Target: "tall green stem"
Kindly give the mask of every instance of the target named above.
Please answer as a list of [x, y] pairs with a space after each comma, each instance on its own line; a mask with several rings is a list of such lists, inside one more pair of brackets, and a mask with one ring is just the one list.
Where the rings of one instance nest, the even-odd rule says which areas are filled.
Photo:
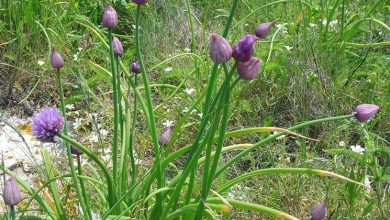
[[[69, 143], [65, 143], [67, 150], [68, 163], [70, 168], [76, 191], [77, 197], [79, 198], [80, 204], [81, 207], [84, 213], [89, 213], [89, 208], [87, 208], [85, 202], [83, 198], [82, 190], [79, 187], [79, 183], [75, 169], [73, 162], [71, 151], [71, 146]], [[57, 69], [57, 80], [59, 88], [60, 104], [60, 109], [64, 119], [64, 131], [63, 129], [64, 134], [68, 135], [68, 124], [67, 119], [66, 112], [62, 82], [59, 69]], [[87, 214], [86, 219], [88, 220], [91, 218]]]
[[118, 86], [118, 82], [117, 78], [118, 76], [115, 61], [115, 57], [112, 46], [112, 31], [110, 28], [108, 31], [108, 39], [110, 47], [110, 56], [112, 75], [113, 98], [114, 112], [114, 118], [113, 139], [112, 151], [113, 167], [113, 179], [115, 183], [117, 179], [117, 171], [118, 149], [118, 144], [119, 120], [119, 107]]
[[[129, 151], [130, 156], [130, 160], [132, 168], [132, 181], [131, 185], [133, 186], [135, 184], [137, 173], [135, 162], [134, 151], [135, 134], [136, 128], [136, 124], [138, 108], [137, 103], [137, 98], [138, 97], [134, 96], [134, 105], [132, 123], [130, 141], [130, 153]], [[134, 79], [135, 86], [137, 86], [137, 74], [136, 76], [135, 74]]]
[[[161, 188], [165, 185], [164, 182], [164, 178], [165, 174], [161, 171], [161, 156], [159, 148], [157, 131], [156, 128], [154, 113], [153, 106], [150, 89], [145, 67], [143, 62], [141, 50], [139, 31], [140, 18], [141, 6], [139, 5], [137, 6], [136, 23], [135, 40], [137, 51], [137, 55], [139, 63], [141, 68], [142, 78], [144, 86], [147, 105], [147, 109], [149, 114], [150, 124], [149, 130], [151, 135], [154, 148], [155, 158], [157, 173], [156, 180], [157, 178], [157, 189]], [[163, 199], [161, 194], [157, 194], [157, 199], [155, 209], [155, 216], [158, 216], [162, 209]]]
[[[71, 138], [66, 135], [59, 133], [57, 136], [68, 143], [71, 144], [75, 146], [84, 153], [90, 158], [97, 163], [97, 164], [101, 169], [106, 179], [108, 191], [108, 199], [110, 208], [114, 206], [116, 203], [117, 197], [115, 193], [115, 190], [112, 177], [111, 177], [108, 169], [106, 165], [92, 152], [85, 146], [79, 143], [75, 140]], [[112, 213], [117, 213], [116, 210]]]

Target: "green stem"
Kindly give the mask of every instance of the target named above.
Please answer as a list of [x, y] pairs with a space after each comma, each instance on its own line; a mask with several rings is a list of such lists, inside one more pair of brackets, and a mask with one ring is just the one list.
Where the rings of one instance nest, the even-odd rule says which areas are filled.
[[10, 219], [12, 220], [16, 220], [16, 216], [15, 207], [14, 206], [10, 206]]
[[[80, 180], [80, 185], [83, 196], [86, 206], [87, 208], [88, 206], [88, 215], [92, 220], [92, 215], [90, 209], [89, 210], [90, 205], [88, 195], [87, 197], [87, 192], [85, 188], [85, 183], [83, 179], [81, 177]], [[77, 164], [78, 176], [83, 176], [82, 166], [81, 159], [81, 155], [77, 155]]]
[[[220, 168], [218, 170], [215, 175], [215, 177], [218, 177], [221, 173], [247, 154], [251, 152], [255, 149], [262, 145], [267, 144], [273, 141], [278, 137], [282, 136], [284, 134], [279, 132], [280, 133], [278, 133], [267, 138], [259, 142], [258, 142], [249, 148], [241, 152], [231, 159], [225, 164]], [[329, 117], [305, 122], [289, 128], [288, 130], [291, 131], [306, 127], [313, 124], [320, 123], [328, 121], [333, 121], [351, 118], [352, 117], [354, 117], [354, 113], [349, 115], [337, 116], [333, 117]]]
[[[135, 163], [134, 150], [135, 135], [136, 127], [137, 115], [138, 109], [137, 102], [137, 98], [138, 97], [134, 96], [134, 105], [132, 123], [130, 141], [130, 158], [132, 170], [132, 181], [131, 185], [134, 185], [136, 180], [137, 172]], [[135, 74], [134, 79], [135, 86], [137, 86], [137, 74], [136, 76]]]
[[113, 179], [115, 183], [117, 179], [117, 173], [118, 147], [118, 143], [119, 121], [119, 105], [118, 100], [118, 98], [119, 100], [117, 88], [118, 90], [117, 82], [118, 82], [117, 78], [118, 76], [115, 61], [115, 57], [112, 46], [112, 31], [110, 28], [108, 31], [108, 39], [110, 47], [110, 56], [112, 75], [113, 96], [114, 114], [114, 118], [113, 139], [112, 151], [113, 167]]
[[73, 139], [65, 135], [60, 133], [61, 134], [57, 134], [58, 137], [67, 142], [71, 144], [76, 146], [78, 148], [90, 158], [97, 163], [97, 164], [101, 169], [106, 179], [108, 191], [108, 196], [109, 206], [112, 207], [115, 205], [117, 199], [116, 198], [115, 190], [112, 177], [111, 177], [107, 167], [106, 166], [98, 157], [85, 146]]
[[[80, 205], [84, 213], [88, 213], [89, 208], [87, 208], [85, 202], [83, 198], [82, 190], [79, 187], [79, 183], [75, 169], [73, 162], [71, 150], [71, 146], [69, 143], [65, 143], [67, 150], [68, 163], [70, 168], [76, 191], [77, 196], [79, 199]], [[68, 135], [68, 125], [65, 105], [63, 87], [59, 69], [57, 69], [57, 80], [59, 88], [60, 104], [60, 109], [64, 119], [64, 129], [63, 131], [65, 135]], [[89, 220], [89, 216], [86, 216], [86, 219]]]
[[[149, 115], [150, 125], [149, 127], [154, 149], [157, 174], [156, 178], [157, 180], [157, 189], [164, 187], [164, 178], [165, 174], [161, 171], [161, 156], [159, 148], [157, 131], [156, 128], [154, 113], [153, 106], [150, 89], [145, 67], [143, 61], [141, 50], [139, 31], [140, 17], [141, 7], [139, 4], [137, 7], [136, 21], [135, 42], [136, 44], [138, 61], [140, 65], [141, 69], [143, 84], [144, 84], [147, 108]], [[162, 209], [163, 199], [161, 194], [158, 194], [156, 197], [155, 216], [159, 216]]]

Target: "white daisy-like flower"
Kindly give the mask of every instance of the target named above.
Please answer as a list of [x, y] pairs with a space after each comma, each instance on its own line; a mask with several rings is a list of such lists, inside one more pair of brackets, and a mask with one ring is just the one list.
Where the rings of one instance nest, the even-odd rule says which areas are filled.
[[167, 120], [163, 123], [164, 126], [168, 128], [173, 126], [174, 122], [175, 121]]
[[291, 51], [293, 48], [294, 47], [287, 46], [283, 46], [285, 47], [287, 51]]
[[166, 72], [170, 72], [174, 69], [172, 67], [168, 67], [163, 70]]
[[369, 176], [365, 176], [364, 185], [369, 189], [373, 188], [371, 187], [371, 183], [368, 177]]
[[189, 107], [183, 107], [185, 108], [181, 111], [184, 113], [187, 113], [189, 111]]
[[74, 110], [75, 109], [74, 104], [68, 104], [64, 106], [66, 107], [65, 108], [69, 110]]
[[100, 132], [101, 135], [103, 136], [107, 136], [109, 132], [109, 131], [105, 129], [101, 129]]
[[338, 24], [338, 20], [334, 20], [330, 22], [329, 25], [329, 26], [333, 28]]
[[95, 143], [99, 141], [98, 135], [96, 133], [92, 133], [89, 138], [89, 140], [91, 143]]
[[82, 118], [76, 118], [74, 123], [73, 124], [74, 129], [77, 130], [82, 124]]
[[280, 29], [280, 30], [283, 34], [287, 34], [288, 32], [286, 27], [287, 23], [282, 23], [284, 24], [278, 24], [274, 26], [279, 29]]
[[359, 145], [358, 145], [354, 146], [356, 145], [351, 145], [351, 147], [350, 147], [352, 151], [353, 151], [357, 153], [361, 154], [365, 153], [363, 152], [366, 150]]
[[45, 64], [45, 62], [41, 60], [38, 60], [37, 62], [39, 66], [41, 66]]
[[339, 144], [340, 147], [344, 147], [345, 146], [345, 142], [344, 141], [340, 141]]
[[184, 92], [190, 95], [192, 95], [196, 90], [193, 88], [188, 88], [188, 87], [184, 89]]

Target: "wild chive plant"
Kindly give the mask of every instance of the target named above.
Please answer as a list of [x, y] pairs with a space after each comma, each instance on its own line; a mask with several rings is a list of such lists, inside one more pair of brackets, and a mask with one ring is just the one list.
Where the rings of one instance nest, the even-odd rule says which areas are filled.
[[[240, 39], [232, 48], [229, 42], [229, 33], [239, 0], [233, 0], [230, 12], [224, 31], [221, 35], [213, 34], [210, 39], [209, 54], [198, 55], [190, 53], [192, 57], [202, 57], [196, 61], [201, 65], [207, 66], [201, 59], [209, 56], [213, 63], [209, 71], [206, 88], [179, 122], [172, 128], [168, 128], [159, 138], [148, 74], [142, 55], [141, 40], [139, 28], [142, 9], [147, 1], [132, 0], [137, 4], [135, 38], [137, 60], [131, 64], [131, 75], [129, 68], [122, 63], [121, 56], [124, 51], [119, 39], [113, 32], [119, 22], [115, 9], [111, 6], [106, 7], [103, 14], [102, 24], [107, 30], [107, 38], [102, 43], [107, 47], [112, 84], [113, 116], [113, 137], [111, 149], [113, 162], [112, 169], [98, 157], [96, 153], [70, 136], [68, 130], [60, 70], [64, 66], [64, 62], [58, 52], [53, 50], [51, 62], [56, 71], [61, 105], [61, 114], [55, 109], [45, 108], [32, 119], [34, 137], [42, 141], [54, 141], [57, 136], [65, 142], [70, 170], [70, 174], [55, 177], [50, 170], [46, 168], [48, 180], [40, 190], [33, 190], [24, 184], [22, 180], [17, 180], [37, 202], [44, 213], [51, 219], [69, 219], [55, 183], [57, 179], [72, 179], [71, 187], [75, 189], [78, 202], [82, 210], [81, 219], [93, 219], [90, 198], [91, 191], [97, 191], [107, 205], [100, 211], [101, 219], [113, 218], [124, 219], [136, 218], [141, 219], [193, 219], [214, 218], [216, 214], [229, 212], [233, 209], [241, 209], [255, 211], [275, 218], [286, 219], [298, 219], [293, 216], [278, 210], [260, 205], [228, 198], [225, 194], [229, 188], [252, 177], [273, 174], [301, 174], [333, 177], [350, 183], [365, 186], [360, 182], [328, 171], [305, 168], [269, 168], [252, 171], [221, 183], [216, 180], [234, 164], [251, 152], [275, 140], [283, 134], [289, 134], [301, 137], [296, 131], [318, 123], [356, 118], [360, 121], [366, 121], [374, 116], [379, 108], [365, 105], [357, 108], [356, 113], [307, 121], [286, 129], [272, 127], [250, 128], [228, 131], [228, 123], [231, 110], [230, 103], [233, 97], [233, 92], [240, 80], [252, 80], [258, 77], [261, 59], [253, 56], [256, 41], [265, 38], [274, 23], [269, 23], [256, 29], [256, 33], [250, 33]], [[153, 147], [154, 160], [148, 170], [141, 173], [135, 163], [136, 159], [134, 153], [136, 145], [138, 107], [140, 107], [145, 118]], [[182, 133], [181, 129], [191, 111], [197, 104], [202, 104], [202, 115], [196, 136], [190, 145], [173, 150], [174, 143]], [[227, 138], [268, 131], [279, 132], [248, 146], [243, 151], [240, 145], [224, 146]], [[86, 176], [80, 161], [81, 153], [94, 162], [99, 170], [95, 176]], [[49, 205], [38, 193], [47, 186], [55, 203]], [[185, 159], [184, 165], [168, 176], [172, 162], [180, 157]], [[242, 150], [228, 161], [221, 161], [222, 153], [233, 150]], [[311, 214], [319, 219], [323, 218], [326, 210], [315, 207]], [[142, 78], [144, 97], [137, 88], [137, 79], [139, 72]], [[94, 189], [85, 188], [85, 181], [91, 181], [92, 185], [101, 186]], [[129, 102], [131, 94], [125, 93], [126, 89], [134, 91], [133, 103]], [[77, 172], [73, 166], [73, 154], [77, 155]], [[99, 30], [90, 27], [103, 40]], [[218, 83], [216, 79], [221, 79], [223, 83]]]

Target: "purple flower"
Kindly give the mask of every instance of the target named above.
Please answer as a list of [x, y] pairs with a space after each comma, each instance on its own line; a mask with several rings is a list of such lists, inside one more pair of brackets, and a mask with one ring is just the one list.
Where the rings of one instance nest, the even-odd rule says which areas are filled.
[[40, 141], [45, 142], [52, 142], [54, 141], [54, 137], [60, 132], [64, 123], [64, 119], [59, 111], [55, 108], [43, 108], [39, 113], [32, 118], [32, 133], [35, 138]]
[[117, 37], [113, 37], [112, 42], [112, 46], [114, 54], [119, 56], [123, 54], [123, 48], [121, 43]]
[[11, 207], [16, 205], [21, 201], [21, 197], [20, 190], [14, 178], [12, 177], [10, 177], [5, 183], [3, 191], [3, 195], [4, 203], [7, 205], [11, 206]]
[[168, 146], [171, 136], [172, 132], [172, 130], [169, 126], [166, 131], [160, 136], [159, 141], [160, 145], [164, 146]]
[[237, 61], [241, 62], [245, 62], [249, 61], [253, 54], [254, 50], [254, 44], [257, 39], [258, 41], [258, 38], [254, 35], [249, 34], [244, 37], [240, 39], [238, 43], [233, 47], [233, 51], [232, 55]]
[[50, 60], [51, 64], [55, 69], [59, 69], [63, 67], [64, 63], [64, 61], [62, 57], [56, 50], [57, 49], [53, 49], [52, 54], [51, 52]]
[[256, 78], [258, 75], [259, 70], [261, 62], [260, 59], [256, 58], [257, 57], [253, 57], [247, 62], [240, 62], [237, 67], [237, 71], [239, 75], [242, 79], [248, 80], [252, 80]]
[[310, 214], [311, 214], [311, 220], [321, 220], [325, 218], [326, 214], [326, 207], [325, 203], [321, 203], [316, 205], [315, 205], [312, 210]]
[[80, 149], [75, 146], [72, 145], [71, 148], [71, 153], [78, 156], [84, 153], [80, 150]]
[[265, 22], [267, 23], [263, 23], [259, 25], [255, 28], [255, 35], [260, 39], [264, 39], [267, 35], [270, 30], [275, 23], [276, 22]]
[[210, 44], [209, 51], [210, 56], [214, 63], [219, 64], [224, 63], [228, 61], [232, 55], [232, 49], [228, 41], [224, 38], [218, 35], [214, 34], [211, 35], [211, 40]]
[[141, 72], [141, 68], [139, 63], [138, 60], [134, 60], [132, 63], [131, 67], [131, 71], [136, 74], [139, 74]]
[[118, 19], [116, 11], [111, 5], [108, 5], [104, 10], [103, 14], [102, 23], [102, 24], [104, 27], [112, 29], [116, 27], [118, 23]]
[[357, 120], [361, 122], [365, 122], [374, 117], [377, 112], [378, 112], [379, 108], [380, 107], [374, 104], [361, 104], [357, 106], [355, 112], [356, 110], [356, 112], [355, 116]]
[[132, 0], [135, 4], [140, 5], [144, 4], [148, 2], [148, 0]]

